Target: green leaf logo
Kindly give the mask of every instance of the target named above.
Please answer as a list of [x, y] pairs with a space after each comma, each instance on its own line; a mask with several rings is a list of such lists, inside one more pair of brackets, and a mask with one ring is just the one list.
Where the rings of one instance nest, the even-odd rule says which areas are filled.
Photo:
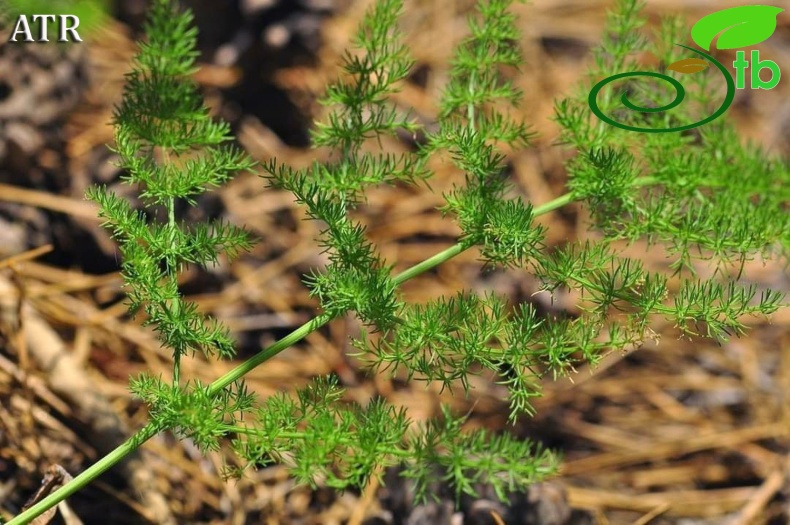
[[714, 38], [723, 32], [717, 42], [717, 49], [730, 49], [749, 46], [759, 43], [769, 38], [775, 30], [777, 25], [776, 18], [785, 9], [764, 5], [750, 5], [730, 8], [711, 13], [700, 19], [693, 27], [691, 31], [692, 38], [697, 45], [709, 51]]

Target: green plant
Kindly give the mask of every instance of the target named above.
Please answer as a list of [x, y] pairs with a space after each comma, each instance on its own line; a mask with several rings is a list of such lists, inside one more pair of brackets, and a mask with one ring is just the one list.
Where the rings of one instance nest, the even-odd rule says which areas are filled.
[[[670, 294], [666, 276], [646, 271], [638, 261], [617, 256], [610, 241], [643, 239], [668, 245], [676, 273], [692, 270], [692, 259], [708, 256], [717, 262], [721, 280], [731, 262], [742, 264], [757, 253], [787, 255], [790, 233], [787, 213], [789, 164], [740, 143], [723, 119], [688, 134], [639, 135], [591, 121], [585, 90], [556, 104], [563, 140], [578, 152], [568, 164], [570, 192], [538, 207], [511, 196], [501, 146], [525, 147], [533, 136], [525, 125], [507, 118], [507, 107], [520, 105], [520, 93], [507, 79], [522, 63], [509, 0], [481, 0], [467, 39], [459, 46], [442, 100], [438, 129], [415, 154], [370, 153], [378, 137], [401, 130], [418, 131], [418, 124], [394, 111], [386, 99], [409, 74], [411, 62], [396, 28], [401, 1], [379, 0], [364, 20], [345, 64], [346, 79], [330, 86], [325, 100], [333, 112], [314, 132], [314, 144], [334, 148], [335, 158], [299, 171], [272, 162], [262, 168], [270, 185], [291, 191], [311, 218], [325, 225], [320, 241], [329, 254], [329, 266], [308, 276], [305, 282], [324, 310], [311, 321], [209, 385], [181, 376], [180, 360], [195, 351], [222, 358], [234, 355], [230, 334], [212, 319], [205, 319], [178, 293], [177, 274], [184, 265], [214, 263], [223, 253], [231, 258], [252, 245], [244, 230], [225, 223], [186, 225], [176, 222], [174, 206], [226, 181], [233, 173], [255, 167], [243, 152], [220, 146], [231, 138], [226, 124], [212, 120], [189, 76], [195, 69], [195, 32], [188, 12], [177, 12], [173, 0], [155, 0], [137, 60], [116, 115], [116, 148], [130, 184], [140, 184], [142, 201], [163, 220], [152, 220], [103, 187], [89, 190], [123, 254], [123, 274], [133, 312], [141, 310], [174, 356], [172, 379], [143, 375], [132, 380], [132, 390], [150, 405], [150, 423], [123, 445], [9, 523], [25, 523], [79, 489], [157, 433], [168, 429], [210, 451], [228, 438], [249, 467], [285, 461], [298, 481], [341, 488], [365, 484], [380, 466], [402, 463], [423, 497], [436, 472], [455, 485], [457, 493], [473, 493], [478, 482], [490, 483], [500, 496], [555, 473], [559, 458], [536, 444], [482, 431], [461, 432], [463, 420], [444, 408], [442, 417], [414, 431], [405, 413], [377, 400], [364, 407], [343, 402], [343, 389], [331, 378], [319, 379], [293, 397], [281, 393], [259, 404], [243, 385], [243, 375], [337, 317], [353, 311], [367, 326], [353, 344], [372, 369], [466, 390], [469, 376], [488, 369], [510, 392], [510, 419], [532, 411], [530, 399], [540, 394], [540, 379], [568, 374], [581, 362], [595, 363], [605, 352], [630, 347], [651, 336], [649, 322], [654, 315], [667, 318], [686, 334], [723, 338], [744, 332], [743, 315], [769, 314], [783, 306], [781, 294], [712, 279], [684, 278], [677, 293]], [[455, 218], [463, 233], [456, 245], [395, 276], [351, 213], [364, 199], [367, 186], [382, 184], [419, 184], [430, 177], [427, 159], [447, 154], [465, 178], [445, 199], [444, 213]], [[509, 306], [503, 297], [465, 292], [419, 305], [403, 302], [397, 286], [471, 248], [478, 248], [485, 265], [531, 270], [550, 292], [568, 288], [582, 292], [581, 317], [540, 317], [531, 304]], [[639, 4], [633, 0], [622, 0], [612, 15], [591, 78], [637, 67], [628, 55], [645, 44], [637, 38]], [[585, 202], [604, 240], [549, 249], [535, 217], [576, 201]], [[684, 112], [671, 115], [632, 115], [632, 119], [695, 120]], [[703, 93], [696, 100], [703, 108], [711, 99]], [[644, 88], [644, 95], [662, 96], [655, 88]], [[677, 29], [678, 24], [664, 24], [664, 34]], [[654, 51], [671, 63], [670, 52]]]

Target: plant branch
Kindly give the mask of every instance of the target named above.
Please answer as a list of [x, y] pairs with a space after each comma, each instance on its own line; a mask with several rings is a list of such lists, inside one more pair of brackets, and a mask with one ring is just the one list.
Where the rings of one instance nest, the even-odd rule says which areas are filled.
[[[163, 430], [149, 423], [127, 440], [96, 463], [78, 475], [73, 480], [9, 521], [6, 525], [24, 525], [89, 484], [99, 476], [119, 462], [128, 454]], [[254, 369], [331, 321], [334, 317], [325, 313], [317, 316], [274, 343], [211, 383], [209, 389], [212, 394], [216, 394]], [[407, 269], [395, 277], [394, 281], [399, 285], [449, 260], [465, 251], [461, 243], [458, 243]], [[535, 208], [535, 216], [546, 214], [574, 201], [572, 193], [567, 193], [541, 206]]]

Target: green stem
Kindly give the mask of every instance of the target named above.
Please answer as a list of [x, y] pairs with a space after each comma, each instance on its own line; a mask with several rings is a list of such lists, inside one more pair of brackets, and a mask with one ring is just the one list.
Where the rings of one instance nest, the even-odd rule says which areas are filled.
[[[385, 450], [380, 444], [377, 455], [381, 454], [385, 454], [406, 459], [412, 457], [413, 452], [409, 449], [394, 447], [387, 445]], [[263, 431], [247, 427], [230, 425], [224, 428], [229, 433], [235, 433], [243, 435], [264, 436]], [[277, 437], [281, 439], [296, 440], [305, 440], [310, 436], [304, 432], [284, 431], [277, 433]], [[341, 439], [340, 443], [353, 447], [355, 443], [347, 439]]]
[[[170, 244], [171, 254], [175, 247], [175, 230], [176, 226], [175, 211], [175, 197], [170, 197], [167, 205], [168, 217], [168, 230], [170, 238]], [[177, 282], [176, 269], [177, 271], [175, 258], [171, 255], [167, 256], [167, 271], [168, 277], [171, 282]], [[174, 353], [173, 376], [173, 384], [178, 385], [180, 381], [180, 361], [181, 355], [178, 351]], [[179, 310], [179, 299], [175, 299], [169, 306], [172, 310], [172, 314], [177, 317]]]
[[[150, 422], [130, 438], [80, 474], [71, 481], [11, 520], [5, 525], [24, 525], [84, 487], [160, 431], [165, 430]], [[334, 318], [325, 312], [314, 318], [211, 383], [209, 389], [212, 394], [217, 393], [242, 377], [253, 369], [299, 341]], [[458, 243], [395, 276], [394, 281], [399, 285], [435, 267], [465, 251], [464, 247]], [[568, 193], [534, 209], [534, 216], [540, 216], [568, 204], [574, 200], [574, 195]], [[637, 181], [635, 185], [640, 186], [655, 182]]]
[[106, 471], [121, 461], [143, 443], [156, 435], [161, 430], [155, 423], [149, 423], [119, 446], [92, 465], [72, 480], [11, 520], [5, 525], [20, 525], [28, 523], [49, 509], [55, 506], [87, 485]]
[[323, 313], [314, 318], [284, 337], [245, 361], [230, 371], [213, 382], [209, 387], [209, 391], [212, 395], [220, 391], [239, 379], [258, 366], [299, 341], [314, 331], [326, 324], [333, 319], [333, 316], [327, 313]]

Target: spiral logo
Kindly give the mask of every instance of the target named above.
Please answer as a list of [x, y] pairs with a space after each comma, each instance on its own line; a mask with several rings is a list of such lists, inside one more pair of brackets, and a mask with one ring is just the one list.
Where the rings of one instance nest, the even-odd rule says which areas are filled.
[[[597, 103], [598, 94], [607, 84], [624, 78], [635, 77], [648, 77], [657, 78], [669, 83], [675, 89], [675, 95], [672, 101], [665, 105], [653, 108], [639, 106], [630, 101], [626, 93], [622, 94], [620, 98], [622, 105], [631, 110], [645, 113], [653, 113], [667, 111], [681, 104], [685, 97], [685, 89], [678, 80], [665, 74], [654, 72], [640, 71], [617, 74], [606, 78], [597, 83], [589, 93], [588, 102], [593, 113], [600, 119], [610, 125], [631, 131], [650, 133], [659, 133], [683, 131], [709, 123], [724, 114], [734, 100], [736, 84], [731, 75], [722, 64], [705, 52], [680, 44], [674, 44], [688, 50], [703, 58], [688, 58], [672, 63], [666, 68], [683, 74], [690, 74], [706, 69], [710, 63], [716, 66], [723, 76], [727, 85], [726, 97], [720, 107], [711, 115], [697, 122], [681, 126], [665, 128], [651, 128], [634, 126], [618, 122], [603, 113]], [[700, 19], [692, 28], [691, 37], [699, 46], [709, 51], [713, 43], [714, 38], [718, 38], [717, 49], [730, 49], [753, 45], [765, 40], [772, 35], [776, 28], [776, 17], [783, 9], [770, 6], [740, 6], [715, 12]], [[780, 75], [777, 67], [770, 61], [759, 61], [759, 55], [753, 53], [752, 63], [759, 68], [752, 68], [752, 85], [757, 84], [757, 89], [769, 89], [777, 83]], [[742, 51], [738, 51], [738, 60], [732, 64], [738, 69], [738, 88], [742, 90], [743, 70], [750, 63], [744, 59]], [[769, 83], [761, 82], [758, 70], [762, 67], [770, 67], [772, 72], [772, 81], [769, 87], [763, 87]]]
[[[734, 99], [735, 91], [735, 82], [724, 66], [708, 54], [681, 44], [676, 44], [704, 57], [715, 65], [721, 72], [727, 83], [727, 93], [724, 101], [718, 109], [711, 115], [700, 121], [682, 126], [666, 128], [649, 128], [633, 126], [617, 122], [603, 113], [597, 103], [598, 93], [609, 83], [623, 78], [634, 77], [654, 77], [668, 82], [675, 88], [675, 97], [671, 102], [663, 106], [653, 108], [638, 106], [629, 100], [627, 94], [623, 93], [620, 100], [625, 107], [634, 111], [645, 112], [656, 112], [667, 111], [681, 104], [685, 97], [685, 90], [680, 82], [674, 78], [667, 75], [655, 72], [640, 71], [617, 74], [606, 78], [596, 84], [589, 94], [588, 101], [592, 111], [598, 118], [611, 125], [631, 131], [653, 133], [672, 132], [681, 131], [697, 127], [712, 121], [721, 116], [729, 107]], [[694, 66], [698, 63], [681, 61], [675, 64], [680, 64], [676, 70], [685, 69], [698, 68]]]

